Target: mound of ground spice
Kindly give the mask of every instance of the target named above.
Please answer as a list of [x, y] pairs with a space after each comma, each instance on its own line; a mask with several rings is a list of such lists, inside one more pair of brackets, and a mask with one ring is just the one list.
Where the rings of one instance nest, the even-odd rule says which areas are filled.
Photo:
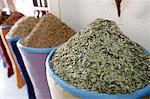
[[3, 15], [0, 15], [0, 26], [2, 24], [5, 19], [4, 20]]
[[3, 24], [3, 23], [9, 16], [6, 12], [2, 12], [2, 15], [0, 15], [0, 25]]
[[33, 29], [30, 35], [25, 38], [21, 43], [25, 46], [35, 48], [46, 48], [55, 47], [65, 42], [72, 36], [75, 34], [75, 31], [72, 29], [67, 25], [55, 16], [49, 13], [45, 15], [44, 15], [39, 22]]
[[3, 22], [2, 26], [12, 25], [16, 24], [14, 23], [17, 22], [23, 15], [24, 17], [24, 15], [18, 12], [12, 12], [10, 16]]
[[11, 29], [7, 35], [10, 37], [12, 37], [19, 38], [24, 37], [28, 35], [29, 35], [33, 28], [39, 21], [39, 19], [34, 17], [29, 17], [25, 16], [23, 17], [17, 21], [13, 27]]
[[81, 89], [85, 89], [90, 91], [94, 91], [99, 93], [120, 94], [124, 94], [133, 92], [144, 87], [148, 84], [150, 84], [150, 62], [145, 56], [143, 47], [132, 41], [122, 33], [116, 23], [110, 20], [98, 19], [97, 19], [93, 22], [86, 28], [80, 32], [77, 33], [71, 38], [61, 47], [56, 50], [56, 52], [52, 58], [51, 62], [54, 72], [62, 79], [71, 84]]

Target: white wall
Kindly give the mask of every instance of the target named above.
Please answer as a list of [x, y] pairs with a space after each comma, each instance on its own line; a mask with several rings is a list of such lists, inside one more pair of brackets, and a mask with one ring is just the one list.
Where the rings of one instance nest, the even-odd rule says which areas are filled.
[[127, 5], [122, 8], [123, 12], [122, 10], [122, 15], [120, 20], [123, 25], [122, 29], [126, 35], [127, 35], [133, 40], [144, 46], [146, 48], [150, 50], [150, 0], [122, 0], [124, 1], [123, 4], [125, 5]]
[[66, 21], [67, 23], [73, 27], [78, 31], [83, 28], [87, 24], [96, 18], [98, 18], [98, 17], [111, 19], [117, 21], [118, 21], [117, 13], [116, 9], [115, 2], [112, 2], [115, 0], [60, 0], [60, 5], [61, 11], [60, 9], [61, 15], [62, 20]]
[[120, 26], [123, 32], [127, 35], [133, 40], [139, 43], [145, 47], [145, 48], [150, 50], [150, 0], [123, 0], [122, 5], [122, 14], [120, 18], [118, 18], [117, 12], [114, 0], [60, 0], [60, 11], [61, 19], [67, 23], [71, 26], [78, 31], [84, 27], [90, 22], [96, 18], [101, 17], [99, 18], [104, 18], [111, 19], [117, 22]]
[[32, 0], [15, 0], [15, 4], [17, 11], [21, 12], [25, 15], [30, 16], [34, 16], [34, 12]]

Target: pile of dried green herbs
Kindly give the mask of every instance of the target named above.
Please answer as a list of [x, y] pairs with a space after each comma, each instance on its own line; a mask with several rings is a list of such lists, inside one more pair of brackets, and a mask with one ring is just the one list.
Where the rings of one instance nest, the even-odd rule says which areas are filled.
[[49, 48], [58, 46], [65, 42], [72, 36], [75, 34], [75, 31], [66, 24], [63, 22], [58, 18], [52, 14], [51, 13], [47, 13], [49, 14], [45, 14], [40, 20], [39, 23], [35, 26], [30, 34], [31, 35], [29, 35], [20, 43], [23, 44], [25, 46], [35, 48]]
[[99, 19], [94, 20], [89, 26], [80, 32], [76, 34], [70, 39], [60, 48], [57, 49], [56, 52], [52, 58], [51, 62], [54, 72], [58, 75], [64, 80], [78, 88], [85, 89], [90, 91], [94, 91], [100, 93], [119, 94], [130, 93], [142, 88], [148, 84], [150, 84], [150, 60], [149, 62], [147, 58], [145, 58], [144, 52], [144, 48], [136, 43], [132, 41], [122, 33], [120, 29], [115, 22], [109, 20]]
[[32, 17], [28, 16], [25, 16], [23, 17], [16, 22], [15, 24], [11, 29], [7, 35], [11, 37], [19, 38], [24, 37], [28, 35], [29, 35], [33, 28], [39, 21], [39, 19], [37, 18]]

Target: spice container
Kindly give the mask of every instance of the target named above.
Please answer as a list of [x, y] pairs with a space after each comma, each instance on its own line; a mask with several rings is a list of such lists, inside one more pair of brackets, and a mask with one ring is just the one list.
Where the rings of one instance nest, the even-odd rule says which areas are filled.
[[[0, 48], [1, 54], [4, 61], [4, 67], [9, 67], [7, 68], [12, 67], [11, 64], [11, 63], [6, 51], [5, 50], [4, 44], [3, 43], [1, 37], [0, 38], [0, 46], [1, 44]], [[3, 9], [1, 14], [0, 12], [0, 26], [9, 16], [10, 15], [6, 13], [9, 11], [3, 11]], [[9, 78], [13, 73], [12, 69], [7, 69], [9, 74], [8, 75]]]
[[47, 82], [45, 74], [45, 69], [43, 65], [45, 64], [45, 60], [48, 54], [52, 49], [53, 48], [31, 48], [24, 46], [20, 44], [21, 40], [17, 42], [17, 46], [20, 52], [22, 57], [25, 64], [25, 66], [33, 84], [33, 87], [35, 91], [35, 96], [36, 94], [37, 99], [51, 99], [50, 92], [47, 85]]
[[17, 44], [16, 44], [19, 39], [20, 38], [14, 38], [10, 37], [12, 38], [6, 37], [8, 42], [9, 42], [11, 50], [13, 53], [13, 54], [18, 66], [19, 66], [19, 71], [20, 71], [27, 86], [27, 88], [29, 99], [36, 99], [35, 94], [33, 87], [33, 85], [31, 81], [25, 66], [20, 53], [18, 49]]
[[5, 37], [9, 31], [11, 29], [6, 27], [9, 26], [11, 26], [15, 24], [15, 22], [23, 16], [21, 13], [16, 12], [12, 12], [12, 13], [9, 18], [5, 20], [6, 21], [2, 24], [1, 31], [0, 32], [3, 43], [6, 49], [6, 51], [9, 57], [14, 71], [17, 81], [17, 86], [20, 88], [22, 88], [24, 85], [25, 84], [21, 74], [20, 73], [20, 72], [14, 57], [9, 46], [9, 44], [6, 39]]
[[[12, 67], [11, 64], [11, 63], [6, 51], [5, 52], [5, 48], [1, 38], [1, 35], [0, 38], [0, 51], [3, 61], [3, 66], [5, 67], [9, 67], [7, 68]], [[7, 11], [2, 11], [1, 9], [0, 14], [0, 26], [9, 16], [7, 13]], [[12, 69], [6, 69], [10, 71], [9, 72], [7, 71], [9, 73], [8, 76], [9, 78], [13, 73]], [[4, 50], [4, 51], [3, 52], [3, 50]], [[11, 71], [12, 71], [12, 72], [11, 73]]]
[[[98, 93], [92, 92], [81, 89], [79, 89], [74, 86], [70, 84], [69, 84], [63, 80], [58, 76], [55, 74], [51, 67], [52, 67], [49, 61], [50, 61], [53, 55], [54, 53], [55, 55], [55, 50], [53, 50], [48, 56], [46, 62], [46, 72], [49, 86], [51, 90], [51, 92], [52, 98], [57, 99], [90, 99], [88, 98], [93, 99], [137, 99], [143, 97], [144, 97], [143, 99], [149, 99], [150, 89], [150, 85], [147, 85], [146, 87], [135, 92], [130, 94], [114, 94]], [[143, 96], [148, 96], [146, 97]]]
[[101, 19], [97, 19], [88, 25], [88, 27], [77, 33], [72, 37], [61, 47], [56, 50], [51, 51], [46, 61], [47, 69], [47, 77], [49, 80], [50, 88], [52, 92], [52, 98], [57, 99], [68, 99], [72, 98], [93, 99], [110, 99], [108, 98], [114, 99], [118, 98], [125, 99], [134, 99], [141, 98], [145, 96], [150, 95], [150, 74], [149, 76], [150, 68], [150, 62], [146, 56], [148, 56], [144, 52], [144, 48], [138, 44], [132, 41], [122, 33], [120, 29], [114, 21]]
[[[3, 56], [6, 64], [7, 72], [8, 77], [11, 77], [12, 76], [14, 72], [13, 71], [12, 64], [8, 55], [6, 49], [2, 40], [2, 36], [0, 39], [0, 45], [1, 43], [0, 49]], [[11, 28], [11, 26], [3, 26], [5, 27], [1, 26], [1, 28], [0, 26], [1, 32], [6, 33], [8, 32], [9, 28]], [[2, 30], [3, 30], [3, 31], [2, 32]]]
[[0, 36], [0, 51], [2, 58], [4, 62], [4, 65], [3, 65], [6, 69], [7, 67], [8, 72], [7, 70], [8, 76], [9, 78], [12, 74], [13, 76], [13, 72], [14, 73], [12, 68], [9, 68], [13, 66], [12, 65], [9, 58], [4, 45]]
[[40, 20], [38, 24], [34, 27], [31, 33], [25, 38], [17, 42], [17, 45], [18, 47], [28, 72], [34, 87], [35, 93], [37, 99], [49, 99], [51, 98], [50, 91], [48, 87], [47, 78], [46, 80], [46, 75], [45, 70], [46, 72], [45, 62], [46, 58], [51, 51], [51, 50], [65, 42], [70, 37], [75, 33], [74, 30], [73, 30], [59, 19], [53, 15], [49, 13], [50, 14], [45, 14]]
[[[8, 55], [5, 47], [1, 37], [0, 38], [0, 51], [3, 57], [7, 70], [7, 76], [10, 77], [14, 74], [12, 66], [12, 64]], [[7, 26], [3, 27], [1, 26], [0, 28], [3, 28], [4, 31], [5, 27], [7, 29], [8, 27], [8, 29], [12, 27], [11, 26]], [[5, 31], [2, 32], [9, 32], [7, 30]]]
[[17, 44], [16, 44], [18, 40], [25, 37], [30, 34], [30, 33], [35, 25], [38, 23], [39, 19], [32, 17], [21, 17], [23, 18], [19, 19], [11, 29], [7, 35], [6, 34], [6, 38], [9, 43], [11, 50], [12, 51], [14, 56], [15, 56], [16, 61], [19, 67], [19, 69], [23, 75], [25, 81], [27, 85], [29, 99], [36, 99], [35, 96], [35, 95], [32, 83], [28, 74], [22, 58], [20, 53], [17, 47]]

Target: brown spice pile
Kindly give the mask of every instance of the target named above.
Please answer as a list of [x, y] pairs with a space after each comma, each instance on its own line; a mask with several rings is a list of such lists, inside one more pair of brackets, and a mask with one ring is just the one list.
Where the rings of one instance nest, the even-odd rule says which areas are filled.
[[26, 37], [21, 43], [25, 46], [35, 48], [46, 48], [55, 47], [65, 42], [72, 36], [75, 34], [75, 31], [68, 26], [55, 16], [49, 13], [45, 15], [44, 15], [39, 22], [33, 29], [29, 36]]
[[16, 21], [17, 22], [23, 15], [24, 17], [24, 15], [18, 12], [12, 12], [10, 16], [9, 15], [8, 19], [6, 19], [2, 25], [3, 26], [10, 25], [14, 25]]
[[39, 19], [34, 17], [29, 17], [25, 16], [23, 17], [17, 21], [13, 27], [11, 29], [8, 34], [9, 37], [13, 37], [18, 38], [24, 37], [28, 35], [29, 35], [33, 28], [39, 21]]
[[0, 15], [0, 26], [2, 24], [5, 19], [4, 19], [2, 15]]
[[4, 23], [3, 22], [10, 16], [8, 15], [3, 12], [1, 16], [0, 14], [0, 25]]

